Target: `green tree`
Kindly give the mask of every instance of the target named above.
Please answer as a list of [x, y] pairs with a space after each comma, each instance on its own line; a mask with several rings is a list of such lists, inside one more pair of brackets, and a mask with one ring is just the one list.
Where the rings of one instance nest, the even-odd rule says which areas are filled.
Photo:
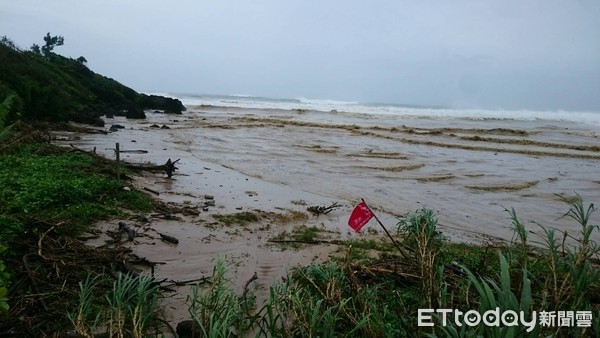
[[76, 61], [82, 64], [88, 63], [87, 62], [87, 61], [85, 57], [81, 56], [77, 58]]
[[62, 36], [51, 36], [49, 32], [48, 32], [46, 36], [44, 37], [45, 45], [41, 47], [41, 51], [43, 55], [47, 58], [49, 58], [51, 54], [53, 49], [57, 46], [60, 46], [64, 44], [64, 37]]
[[40, 55], [41, 55], [41, 50], [39, 45], [37, 44], [33, 44], [30, 49], [33, 53]]

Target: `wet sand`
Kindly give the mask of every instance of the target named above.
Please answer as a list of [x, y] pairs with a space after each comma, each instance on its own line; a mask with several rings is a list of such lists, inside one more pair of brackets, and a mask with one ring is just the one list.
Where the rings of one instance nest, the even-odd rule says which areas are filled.
[[[184, 281], [209, 275], [217, 257], [226, 257], [231, 263], [232, 277], [239, 289], [257, 271], [259, 278], [256, 287], [263, 290], [286, 273], [290, 266], [325, 260], [338, 246], [331, 244], [283, 250], [267, 240], [301, 225], [320, 227], [332, 240], [372, 236], [368, 231], [356, 235], [347, 227], [347, 220], [354, 205], [363, 197], [392, 231], [398, 217], [426, 206], [438, 212], [441, 230], [452, 240], [484, 243], [511, 239], [510, 220], [504, 209], [514, 207], [530, 231], [540, 233], [533, 221], [575, 234], [579, 226], [567, 218], [559, 219], [569, 207], [556, 196], [573, 196], [578, 192], [588, 204], [600, 201], [600, 162], [599, 131], [584, 125], [548, 125], [541, 122], [479, 121], [446, 121], [400, 120], [392, 116], [373, 117], [365, 115], [288, 110], [259, 110], [198, 106], [179, 116], [148, 113], [147, 120], [106, 119], [107, 127], [114, 123], [126, 128], [107, 135], [61, 133], [57, 143], [68, 143], [112, 157], [115, 141], [125, 150], [148, 150], [146, 154], [122, 153], [122, 160], [136, 163], [151, 162], [161, 164], [168, 158], [179, 159], [178, 170], [171, 180], [160, 174], [147, 173], [135, 180], [135, 185], [159, 191], [162, 201], [200, 211], [198, 215], [177, 215], [180, 220], [166, 220], [162, 217], [149, 215], [146, 221], [126, 219], [144, 235], [130, 244], [138, 255], [163, 263], [156, 267], [157, 277]], [[259, 215], [259, 221], [243, 227], [219, 224], [214, 215], [251, 211]], [[181, 287], [177, 294], [165, 300], [169, 317], [175, 321], [187, 317], [184, 303], [190, 287]], [[314, 216], [306, 212], [306, 205], [328, 205], [338, 201], [342, 206], [326, 215]], [[180, 241], [177, 246], [161, 242], [154, 230], [177, 237]], [[206, 194], [214, 197], [215, 205], [205, 210]], [[373, 221], [366, 228], [379, 231], [377, 223]], [[294, 213], [305, 213], [307, 217], [285, 217]], [[108, 229], [117, 223], [99, 225]], [[170, 129], [152, 128], [166, 124]], [[598, 214], [592, 220], [598, 225]], [[593, 240], [600, 240], [597, 232]]]

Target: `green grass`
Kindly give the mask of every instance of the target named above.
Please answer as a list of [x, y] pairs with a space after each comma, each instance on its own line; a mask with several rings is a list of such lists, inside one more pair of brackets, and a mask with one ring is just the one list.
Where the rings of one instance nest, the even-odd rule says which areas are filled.
[[68, 313], [68, 317], [79, 336], [92, 338], [99, 328], [104, 328], [110, 337], [147, 337], [151, 331], [158, 323], [156, 319], [159, 313], [158, 299], [162, 297], [158, 284], [153, 277], [141, 274], [134, 277], [121, 274], [113, 283], [112, 288], [106, 291], [103, 297], [98, 297], [98, 275], [95, 279], [88, 276], [85, 282], [80, 282], [79, 301], [76, 308]]
[[36, 238], [52, 229], [52, 236], [76, 236], [84, 231], [95, 221], [117, 215], [124, 215], [126, 210], [141, 211], [150, 211], [153, 206], [153, 200], [144, 193], [135, 190], [123, 191], [123, 183], [102, 173], [112, 168], [109, 162], [99, 161], [85, 154], [67, 152], [63, 149], [46, 144], [13, 145], [0, 156], [0, 235], [0, 247], [7, 247], [0, 254], [0, 310], [4, 310], [11, 302], [5, 291], [11, 282], [11, 275], [15, 271], [19, 271], [20, 257], [33, 249], [21, 246], [32, 237]]
[[0, 192], [0, 221], [13, 231], [22, 227], [25, 223], [42, 222], [57, 225], [58, 230], [70, 233], [78, 233], [94, 221], [121, 214], [124, 207], [136, 211], [149, 211], [152, 207], [152, 200], [146, 195], [138, 191], [123, 191], [123, 184], [101, 173], [103, 166], [93, 158], [84, 154], [67, 153], [49, 145], [36, 144], [16, 147], [11, 152], [0, 157]]

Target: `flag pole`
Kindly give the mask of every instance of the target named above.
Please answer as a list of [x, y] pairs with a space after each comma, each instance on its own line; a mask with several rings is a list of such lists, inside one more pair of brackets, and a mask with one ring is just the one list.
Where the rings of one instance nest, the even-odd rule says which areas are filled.
[[361, 200], [364, 204], [369, 210], [373, 216], [383, 229], [392, 242], [400, 252], [404, 258], [408, 258], [407, 257], [405, 253], [397, 242], [396, 242], [388, 231], [373, 211], [368, 205], [365, 201], [365, 200], [361, 198]]

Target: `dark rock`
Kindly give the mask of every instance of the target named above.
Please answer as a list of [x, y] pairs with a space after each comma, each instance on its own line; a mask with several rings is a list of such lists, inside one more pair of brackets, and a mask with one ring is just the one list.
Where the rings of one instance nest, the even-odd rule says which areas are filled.
[[159, 128], [162, 129], [169, 129], [171, 128], [166, 125], [163, 125]]
[[192, 320], [186, 320], [177, 324], [176, 331], [177, 334], [179, 338], [198, 338], [202, 337], [201, 331], [199, 326]]
[[109, 131], [114, 132], [119, 130], [120, 129], [124, 129], [125, 127], [121, 125], [116, 124], [112, 124], [109, 130]]
[[156, 124], [154, 124], [149, 127], [151, 128], [159, 128], [161, 127]]
[[109, 113], [105, 114], [106, 119], [107, 118], [112, 118], [110, 119], [114, 118], [114, 114], [110, 113]]
[[181, 101], [177, 99], [153, 95], [149, 95], [141, 94], [138, 100], [140, 106], [147, 109], [151, 109], [162, 110], [168, 114], [181, 114], [181, 112], [186, 110]]
[[126, 118], [135, 119], [145, 119], [146, 117], [144, 110], [138, 107], [132, 107], [125, 111], [125, 114]]
[[105, 126], [105, 122], [100, 117], [96, 117], [87, 122], [90, 124], [90, 125], [99, 127], [103, 127]]

